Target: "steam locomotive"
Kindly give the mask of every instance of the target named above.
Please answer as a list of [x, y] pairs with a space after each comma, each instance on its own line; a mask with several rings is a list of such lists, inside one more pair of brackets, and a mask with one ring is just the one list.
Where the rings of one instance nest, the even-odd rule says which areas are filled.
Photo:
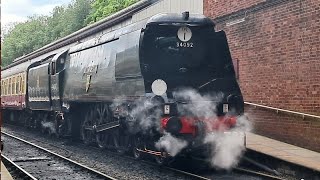
[[[84, 143], [89, 144], [93, 143], [102, 148], [113, 148], [122, 153], [132, 151], [134, 156], [138, 158], [145, 153], [153, 155], [160, 164], [176, 154], [191, 153], [203, 153], [205, 148], [202, 142], [206, 134], [219, 131], [227, 131], [236, 126], [237, 119], [244, 111], [243, 100], [239, 86], [237, 82], [226, 36], [223, 31], [215, 32], [215, 25], [212, 20], [202, 15], [192, 15], [186, 12], [182, 14], [159, 14], [147, 19], [127, 26], [73, 46], [58, 53], [51, 52], [44, 58], [17, 63], [2, 70], [1, 85], [1, 103], [4, 114], [5, 120], [23, 124], [30, 128], [39, 129], [54, 135], [79, 137]], [[184, 144], [179, 152], [172, 152], [161, 141], [168, 136]]]

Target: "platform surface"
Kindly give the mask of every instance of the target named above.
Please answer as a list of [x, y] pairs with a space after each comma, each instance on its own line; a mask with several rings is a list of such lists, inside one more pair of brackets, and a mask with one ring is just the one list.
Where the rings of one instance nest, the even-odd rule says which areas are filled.
[[12, 176], [11, 176], [6, 168], [1, 161], [1, 173], [0, 177], [1, 175], [1, 180], [13, 180]]
[[299, 147], [286, 143], [269, 138], [259, 135], [251, 133], [247, 133], [246, 135], [247, 139], [247, 144], [246, 145], [248, 149], [251, 149], [255, 151], [260, 152], [285, 161], [303, 166], [320, 172], [320, 153]]

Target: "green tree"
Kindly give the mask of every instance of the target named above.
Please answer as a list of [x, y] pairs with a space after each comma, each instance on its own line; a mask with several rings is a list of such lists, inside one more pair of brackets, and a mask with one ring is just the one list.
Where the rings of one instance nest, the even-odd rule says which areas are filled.
[[11, 63], [14, 59], [18, 57], [31, 52], [43, 46], [43, 44], [47, 43], [45, 39], [46, 28], [47, 18], [46, 16], [34, 16], [29, 18], [27, 22], [17, 24], [5, 37], [2, 44], [1, 43], [2, 49], [1, 57], [2, 59], [2, 65], [7, 65]]
[[140, 0], [95, 0], [92, 4], [92, 10], [88, 17], [86, 19], [86, 23], [89, 23], [87, 24], [93, 23], [102, 19], [105, 17], [109, 16], [114, 13], [119, 11], [139, 1]]
[[49, 31], [48, 33], [51, 41], [52, 41], [70, 34], [82, 28], [86, 25], [84, 22], [86, 18], [89, 14], [91, 9], [91, 0], [77, 0], [70, 4], [69, 5], [69, 6], [65, 8], [61, 6], [58, 6], [54, 8], [52, 15], [50, 18], [48, 26], [49, 26]]
[[1, 43], [2, 49], [1, 57], [2, 59], [2, 65], [5, 66], [9, 64], [16, 58], [29, 53], [36, 50], [53, 41], [70, 34], [84, 27], [85, 25], [84, 21], [89, 14], [91, 9], [91, 0], [75, 0], [66, 7], [60, 6], [55, 7], [53, 11], [51, 16], [34, 16], [30, 17], [26, 22], [17, 24], [12, 30], [5, 34], [3, 34], [3, 38]]
[[88, 24], [95, 22], [120, 10], [129, 6], [138, 1], [139, 0], [74, 0], [67, 6], [56, 6], [50, 16], [31, 16], [26, 22], [17, 24], [4, 34], [2, 34], [1, 44], [2, 48], [1, 59], [2, 57], [2, 65], [5, 66], [11, 63], [16, 58], [36, 50], [53, 41], [66, 36], [82, 28]]

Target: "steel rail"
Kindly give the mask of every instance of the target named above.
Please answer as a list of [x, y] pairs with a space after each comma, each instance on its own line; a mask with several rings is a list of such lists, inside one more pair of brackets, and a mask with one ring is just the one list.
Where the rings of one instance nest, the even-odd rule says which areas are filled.
[[[252, 170], [242, 168], [238, 167], [233, 169], [240, 172], [244, 172], [248, 174], [256, 175], [256, 176], [268, 178], [272, 179], [283, 180], [281, 177], [268, 174]], [[185, 175], [198, 179], [207, 180], [211, 180], [211, 178], [206, 177], [196, 174], [182, 170], [175, 168], [166, 166], [162, 166], [163, 169], [166, 169], [172, 171], [177, 172], [181, 174]], [[118, 156], [123, 157], [130, 159], [139, 161], [140, 162], [155, 166], [160, 166], [157, 164], [149, 161], [143, 160], [138, 160], [132, 157], [128, 156], [121, 156], [117, 153], [110, 151], [107, 152], [113, 153], [113, 154]], [[93, 147], [92, 148], [99, 150], [99, 148]]]
[[237, 168], [233, 168], [234, 170], [242, 172], [246, 172], [247, 173], [256, 175], [265, 177], [273, 179], [282, 180], [283, 180], [285, 179], [278, 176], [271, 175], [264, 173], [252, 170], [242, 168], [238, 167]]
[[[164, 166], [162, 168], [172, 171], [195, 178], [205, 180], [210, 180], [209, 178], [203, 177], [192, 173], [177, 169]], [[115, 152], [111, 151], [108, 150], [108, 153], [112, 153], [114, 155], [130, 159], [131, 160], [139, 161], [140, 162], [154, 166], [159, 166], [156, 164], [148, 161], [142, 160], [136, 160], [135, 158], [128, 156], [122, 156], [119, 154]], [[15, 136], [14, 136], [2, 131], [2, 135], [3, 134], [7, 135], [11, 137], [12, 136], [18, 138], [18, 140], [23, 140], [23, 142], [26, 140], [24, 140]], [[98, 150], [102, 150], [100, 148], [94, 147], [90, 147], [90, 148]], [[26, 141], [27, 144], [34, 144], [29, 142], [28, 142]], [[52, 144], [46, 143], [49, 145], [51, 145]], [[36, 141], [40, 141], [35, 139], [34, 139]], [[62, 147], [58, 147], [56, 148], [60, 148]], [[35, 146], [37, 146], [36, 144]], [[65, 150], [64, 148], [63, 150]]]
[[[25, 178], [33, 180], [37, 180], [37, 178], [36, 178], [26, 171], [19, 166], [15, 163], [12, 161], [7, 157], [2, 154], [1, 155], [1, 159], [2, 159], [6, 160], [4, 162], [7, 162], [16, 169], [17, 169], [25, 175], [25, 176], [22, 178], [27, 179]], [[5, 164], [7, 163], [3, 163]], [[8, 165], [7, 166], [8, 168]]]
[[302, 116], [303, 119], [307, 118], [306, 117], [310, 118], [319, 119], [320, 121], [320, 116], [314, 115], [303, 113], [298, 112], [294, 111], [287, 110], [278, 108], [271, 107], [269, 106], [261, 105], [253, 103], [248, 102], [244, 102], [246, 106], [247, 105], [248, 105], [261, 108], [266, 109], [273, 110], [277, 112], [277, 113], [281, 112], [282, 113], [292, 114], [300, 116]]
[[[263, 177], [274, 179], [282, 180], [283, 178], [276, 176], [271, 175], [256, 171], [238, 167], [233, 169], [240, 172], [245, 172], [245, 173]], [[189, 172], [175, 168], [166, 166], [162, 166], [162, 168], [185, 175], [198, 179], [206, 180], [210, 180], [210, 178], [199, 175]], [[107, 150], [108, 152], [116, 156], [127, 158], [131, 160], [133, 160], [147, 164], [154, 166], [160, 166], [157, 164], [149, 161], [143, 160], [138, 160], [130, 156], [123, 156], [115, 152], [108, 150]], [[90, 148], [98, 150], [102, 150], [100, 148], [94, 147], [90, 147]], [[2, 133], [7, 135], [9, 133], [2, 132]]]
[[15, 139], [32, 146], [42, 150], [43, 151], [53, 155], [62, 159], [66, 161], [81, 167], [82, 168], [95, 173], [100, 176], [109, 180], [118, 180], [114, 178], [103, 173], [86, 166], [79, 163], [75, 161], [65, 157], [56, 153], [39, 146], [33, 143], [29, 142], [25, 140], [10, 134], [2, 131], [1, 133], [5, 135]]

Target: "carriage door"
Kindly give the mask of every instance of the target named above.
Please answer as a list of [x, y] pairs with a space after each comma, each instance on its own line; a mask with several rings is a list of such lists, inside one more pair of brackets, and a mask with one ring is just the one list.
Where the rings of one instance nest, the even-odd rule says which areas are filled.
[[64, 77], [65, 60], [67, 52], [68, 51], [64, 51], [54, 56], [50, 64], [50, 72], [51, 94], [52, 109], [58, 111], [62, 110], [61, 109], [62, 103], [61, 96], [62, 98], [62, 92], [63, 88], [62, 88]]

